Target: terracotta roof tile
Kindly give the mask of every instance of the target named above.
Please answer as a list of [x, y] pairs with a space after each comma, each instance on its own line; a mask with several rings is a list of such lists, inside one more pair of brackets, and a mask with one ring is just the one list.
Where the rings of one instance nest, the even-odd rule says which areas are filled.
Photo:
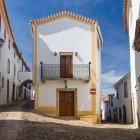
[[64, 15], [72, 17], [83, 20], [84, 21], [91, 23], [98, 23], [98, 22], [90, 18], [89, 18], [79, 15], [78, 14], [67, 11], [63, 11], [55, 14], [53, 14], [49, 16], [34, 20], [30, 21], [30, 25], [32, 25], [46, 21], [48, 21], [57, 17], [60, 17]]

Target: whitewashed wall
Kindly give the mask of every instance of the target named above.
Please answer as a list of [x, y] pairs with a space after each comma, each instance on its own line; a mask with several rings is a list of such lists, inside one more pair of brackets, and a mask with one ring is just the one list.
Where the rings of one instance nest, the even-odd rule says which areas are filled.
[[[90, 93], [90, 84], [85, 84], [85, 83], [81, 81], [82, 82], [76, 81], [68, 81], [67, 85], [69, 89], [70, 88], [77, 88], [77, 103], [78, 111], [91, 111], [92, 107], [91, 105], [92, 101], [92, 99]], [[65, 88], [64, 82], [63, 81], [61, 82], [55, 81], [51, 81], [49, 82], [48, 80], [47, 84], [43, 85], [45, 84], [40, 84], [39, 91], [40, 95], [39, 93], [39, 105], [40, 107], [49, 106], [56, 106], [56, 88]]]
[[[140, 89], [139, 85], [138, 78], [140, 75], [140, 53], [139, 53], [135, 51], [134, 52], [133, 46], [133, 42], [135, 37], [135, 33], [136, 21], [139, 17], [140, 19], [140, 0], [132, 0], [132, 8], [129, 8], [129, 34], [130, 50], [130, 54], [131, 70], [131, 74], [132, 72], [131, 79], [132, 93], [134, 98], [135, 106], [135, 108], [136, 112], [134, 114], [135, 118], [134, 122], [135, 120], [136, 127], [138, 127], [138, 121], [137, 117], [136, 117], [138, 113], [137, 114], [137, 110], [139, 110], [139, 115], [140, 113]], [[140, 119], [140, 114], [139, 116], [139, 121]], [[138, 94], [138, 98], [137, 96]], [[138, 100], [139, 98], [139, 102]], [[129, 1], [130, 3], [130, 0]], [[139, 122], [140, 124], [140, 121]]]
[[[131, 78], [129, 73], [127, 76], [128, 77], [126, 77], [119, 82], [115, 87], [115, 90], [119, 89], [118, 90], [119, 98], [117, 101], [117, 96], [114, 97], [114, 107], [118, 107], [116, 108], [120, 107], [122, 110], [122, 115], [123, 113], [123, 105], [125, 105], [126, 109], [127, 124], [128, 123], [132, 123], [133, 118], [132, 114], [131, 99], [132, 101], [131, 86]], [[124, 94], [124, 83], [127, 82], [128, 96], [129, 97], [125, 97]], [[119, 111], [118, 114], [119, 116]]]
[[[8, 32], [5, 25], [4, 24], [3, 20], [3, 16], [0, 17], [2, 18], [1, 25], [0, 36], [3, 40], [4, 38], [4, 29], [6, 29], [6, 39], [4, 44], [0, 50], [1, 51], [0, 62], [1, 81], [2, 83], [2, 77], [4, 77], [4, 87], [1, 87], [0, 92], [0, 104], [6, 103], [7, 101], [7, 81], [9, 78], [9, 101], [11, 101], [13, 89], [13, 83], [15, 83], [15, 94], [17, 90], [18, 93], [18, 90], [17, 89], [20, 83], [19, 72], [20, 71], [22, 70], [22, 61], [18, 59], [20, 58], [18, 56], [15, 52], [16, 52], [12, 45], [12, 42], [10, 45], [10, 50], [9, 48], [9, 44], [8, 46], [9, 39]], [[7, 62], [9, 58], [10, 62], [10, 74], [7, 73]], [[16, 69], [15, 76], [14, 75], [14, 64], [16, 65]], [[25, 65], [24, 67], [24, 72], [25, 70]], [[15, 53], [15, 57], [14, 58], [14, 53]], [[1, 12], [0, 12], [0, 13], [2, 16]], [[0, 10], [1, 11], [1, 8]]]
[[[57, 52], [59, 55], [59, 52], [73, 52], [73, 64], [87, 64], [92, 61], [91, 60], [91, 28], [89, 25], [79, 22], [67, 18], [63, 18], [46, 24], [41, 25], [38, 27], [37, 38], [37, 59], [38, 75], [37, 79], [39, 84], [40, 84], [39, 89], [39, 106], [55, 106], [56, 104], [56, 88], [64, 88], [64, 84], [65, 83], [56, 81], [50, 82], [47, 81], [46, 84], [44, 84], [40, 83], [40, 62], [42, 62], [46, 64], [60, 64], [60, 55], [54, 56], [54, 52]], [[91, 83], [87, 83], [75, 81], [72, 82], [68, 82], [68, 88], [77, 88], [78, 94], [78, 110], [91, 110], [91, 98], [90, 91]], [[74, 56], [75, 52], [78, 52], [79, 56], [78, 57]], [[98, 71], [100, 68], [100, 66], [98, 66]], [[100, 58], [100, 53], [98, 55]]]

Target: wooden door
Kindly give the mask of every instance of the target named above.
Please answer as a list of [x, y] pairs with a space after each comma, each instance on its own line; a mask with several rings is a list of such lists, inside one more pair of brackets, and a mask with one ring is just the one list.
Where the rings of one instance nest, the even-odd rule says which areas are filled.
[[63, 91], [59, 93], [59, 115], [62, 116], [74, 116], [74, 92], [69, 91], [65, 92], [67, 91]]
[[72, 78], [73, 76], [72, 60], [72, 56], [61, 56], [60, 59], [60, 77], [63, 78]]
[[7, 80], [7, 102], [9, 102], [9, 80]]
[[15, 84], [13, 84], [13, 88], [12, 95], [12, 101], [15, 101]]
[[126, 112], [126, 108], [127, 107], [123, 106], [123, 123], [126, 123], [127, 121]]

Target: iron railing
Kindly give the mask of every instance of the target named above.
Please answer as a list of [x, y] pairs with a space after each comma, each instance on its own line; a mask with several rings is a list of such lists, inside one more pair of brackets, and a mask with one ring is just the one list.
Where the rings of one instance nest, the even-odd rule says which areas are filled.
[[43, 64], [41, 61], [40, 65], [41, 63], [41, 79], [55, 79], [53, 80], [57, 79], [66, 78], [81, 79], [90, 79], [91, 71], [91, 63], [87, 64], [71, 64], [73, 65], [69, 64]]

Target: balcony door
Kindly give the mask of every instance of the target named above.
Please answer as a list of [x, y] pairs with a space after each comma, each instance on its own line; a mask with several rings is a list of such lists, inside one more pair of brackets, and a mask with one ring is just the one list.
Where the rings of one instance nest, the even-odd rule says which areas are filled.
[[63, 78], [72, 78], [73, 76], [73, 69], [72, 64], [73, 66], [72, 61], [72, 56], [70, 55], [66, 56], [60, 56], [60, 77]]

